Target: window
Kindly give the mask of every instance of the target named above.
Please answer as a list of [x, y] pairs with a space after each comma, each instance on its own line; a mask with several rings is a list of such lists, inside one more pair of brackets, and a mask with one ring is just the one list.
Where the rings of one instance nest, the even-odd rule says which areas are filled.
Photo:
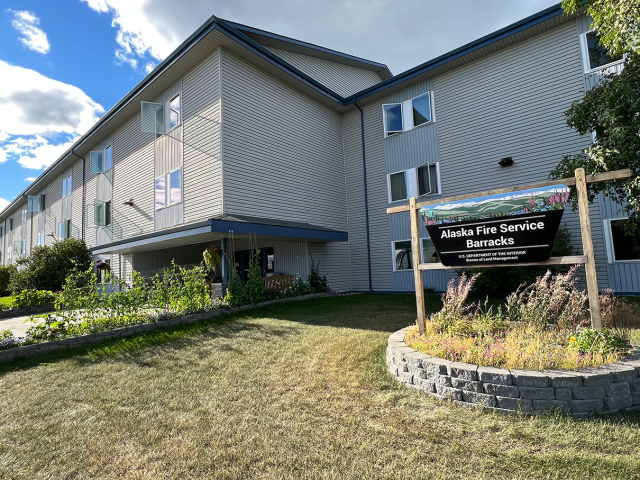
[[111, 223], [111, 201], [105, 201], [95, 200], [94, 207], [94, 226], [109, 226]]
[[11, 261], [12, 257], [12, 247], [7, 247], [7, 260], [10, 261]]
[[394, 271], [411, 270], [413, 269], [412, 254], [411, 241], [407, 240], [405, 241], [399, 241], [393, 242], [394, 267]]
[[58, 238], [62, 240], [70, 238], [71, 225], [71, 221], [72, 220], [68, 219], [58, 223]]
[[440, 261], [435, 248], [433, 242], [430, 238], [422, 238], [422, 263], [440, 263]]
[[426, 93], [412, 100], [412, 106], [413, 126], [416, 127], [423, 124], [431, 122], [431, 107], [430, 94]]
[[386, 104], [382, 105], [383, 109], [384, 131], [386, 136], [392, 135], [403, 131], [402, 106], [399, 102], [396, 104]]
[[614, 261], [636, 261], [640, 260], [640, 236], [636, 234], [632, 235], [625, 235], [625, 222], [629, 221], [625, 219], [609, 220], [610, 232], [610, 245], [612, 256]]
[[9, 231], [12, 231], [13, 229], [13, 218], [9, 218]]
[[32, 196], [28, 196], [28, 212], [42, 212], [45, 208], [45, 196], [43, 193], [42, 195]]
[[179, 203], [182, 201], [182, 197], [181, 172], [181, 168], [180, 168], [155, 179], [155, 208], [158, 209]]
[[63, 179], [62, 192], [62, 196], [63, 198], [71, 194], [72, 190], [72, 176], [71, 174], [64, 178]]
[[585, 72], [598, 70], [606, 66], [623, 60], [624, 56], [611, 56], [607, 50], [599, 44], [599, 37], [593, 30], [584, 34], [582, 38], [583, 46], [583, 52], [585, 60]]
[[26, 240], [21, 240], [20, 243], [20, 255], [26, 255]]
[[111, 182], [112, 156], [112, 145], [105, 148], [106, 149], [91, 151], [90, 154], [90, 169], [92, 174], [96, 174], [103, 173], [108, 176], [108, 177]]
[[164, 175], [155, 179], [155, 208], [157, 209], [162, 208], [166, 206], [166, 176]]
[[176, 126], [180, 123], [180, 118], [181, 108], [180, 95], [176, 95], [169, 103], [169, 129], [170, 129]]
[[28, 211], [29, 210], [25, 209], [23, 211], [22, 209], [21, 216], [22, 224], [26, 223], [27, 221], [27, 217]]
[[417, 169], [418, 195], [421, 196], [430, 195], [439, 193], [437, 165], [433, 163], [431, 164], [426, 164], [421, 166]]
[[390, 202], [405, 200], [408, 198], [406, 176], [406, 172], [402, 172], [394, 173], [389, 175], [389, 180]]
[[37, 235], [37, 245], [40, 246], [44, 246], [45, 244], [45, 233], [44, 231], [40, 231]]

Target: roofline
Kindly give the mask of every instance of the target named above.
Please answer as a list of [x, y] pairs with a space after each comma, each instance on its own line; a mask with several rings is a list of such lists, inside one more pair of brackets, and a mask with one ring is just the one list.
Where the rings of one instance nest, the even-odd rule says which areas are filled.
[[93, 135], [110, 119], [162, 73], [166, 70], [202, 38], [216, 28], [223, 33], [269, 62], [277, 66], [312, 88], [324, 94], [341, 106], [347, 106], [386, 89], [399, 84], [412, 78], [504, 38], [536, 25], [563, 13], [561, 4], [557, 4], [433, 59], [345, 98], [310, 77], [257, 43], [227, 22], [214, 16], [212, 16], [159, 64], [117, 103], [108, 111], [60, 157], [43, 172], [22, 192], [0, 212], [0, 218], [19, 201], [23, 198], [55, 168], [70, 156]]
[[393, 76], [387, 65], [351, 55], [324, 47], [285, 36], [239, 23], [227, 20], [224, 21], [238, 30], [256, 34], [296, 45], [316, 50], [333, 55], [339, 56], [344, 58], [378, 67], [387, 71], [390, 77]]
[[523, 19], [462, 46], [399, 74], [378, 84], [363, 90], [349, 97], [350, 103], [361, 100], [369, 96], [391, 87], [435, 68], [491, 44], [559, 15], [564, 13], [559, 3]]

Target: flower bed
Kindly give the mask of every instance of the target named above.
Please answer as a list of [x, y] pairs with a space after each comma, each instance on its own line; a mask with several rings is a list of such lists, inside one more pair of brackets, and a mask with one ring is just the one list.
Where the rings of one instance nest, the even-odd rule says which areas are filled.
[[426, 354], [449, 360], [466, 362], [485, 366], [536, 370], [555, 369], [573, 369], [612, 363], [622, 359], [629, 352], [629, 324], [637, 314], [630, 305], [614, 297], [612, 292], [605, 292], [601, 297], [604, 324], [610, 328], [595, 330], [583, 326], [589, 321], [586, 294], [576, 288], [573, 268], [569, 273], [554, 275], [548, 272], [529, 287], [521, 288], [506, 299], [506, 304], [495, 310], [485, 304], [466, 302], [477, 275], [470, 278], [463, 275], [457, 283], [451, 281], [443, 298], [443, 308], [426, 322], [424, 335], [419, 335], [417, 327], [410, 327], [404, 339], [407, 345]]

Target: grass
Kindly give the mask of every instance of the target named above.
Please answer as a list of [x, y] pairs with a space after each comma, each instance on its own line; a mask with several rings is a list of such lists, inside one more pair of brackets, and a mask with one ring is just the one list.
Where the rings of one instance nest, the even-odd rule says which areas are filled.
[[6, 309], [12, 306], [15, 299], [11, 296], [6, 296], [4, 297], [0, 297], [0, 310], [2, 309]]
[[[640, 413], [582, 420], [559, 417], [504, 416], [435, 402], [396, 383], [385, 370], [385, 351], [388, 334], [411, 323], [416, 314], [413, 296], [363, 295], [280, 304], [198, 324], [168, 329], [0, 366], [0, 478], [48, 479], [95, 478], [167, 479], [214, 478], [436, 478], [518, 478], [640, 478]], [[428, 297], [428, 311], [439, 309], [438, 297]]]

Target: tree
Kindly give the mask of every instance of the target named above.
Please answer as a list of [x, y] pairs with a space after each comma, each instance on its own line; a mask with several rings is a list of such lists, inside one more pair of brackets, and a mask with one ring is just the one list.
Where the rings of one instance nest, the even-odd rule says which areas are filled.
[[586, 13], [592, 18], [592, 27], [600, 37], [600, 44], [608, 50], [611, 54], [616, 55], [640, 50], [640, 0], [563, 0], [562, 7], [566, 13], [571, 14], [585, 9]]
[[[550, 174], [550, 178], [557, 179], [574, 176], [575, 169], [583, 167], [588, 175], [627, 168], [631, 169], [633, 177], [625, 181], [588, 184], [588, 194], [590, 202], [600, 193], [623, 205], [630, 221], [626, 222], [627, 233], [640, 232], [640, 126], [640, 57], [638, 32], [640, 34], [640, 0], [577, 0], [565, 0], [562, 5], [569, 14], [584, 7], [593, 20], [592, 26], [599, 36], [601, 44], [613, 54], [627, 53], [624, 69], [618, 74], [612, 73], [605, 74], [603, 81], [586, 93], [583, 99], [575, 101], [565, 113], [568, 126], [576, 130], [580, 135], [595, 134], [596, 142], [583, 152], [576, 155], [565, 155], [557, 166]], [[576, 193], [572, 190], [570, 200], [576, 206]]]
[[76, 239], [68, 239], [56, 243], [52, 246], [41, 246], [35, 247], [29, 256], [17, 260], [18, 271], [11, 276], [11, 289], [14, 295], [22, 291], [31, 289], [57, 291], [61, 290], [67, 276], [75, 267], [79, 271], [84, 271], [90, 268], [93, 263], [92, 257], [84, 241]]

